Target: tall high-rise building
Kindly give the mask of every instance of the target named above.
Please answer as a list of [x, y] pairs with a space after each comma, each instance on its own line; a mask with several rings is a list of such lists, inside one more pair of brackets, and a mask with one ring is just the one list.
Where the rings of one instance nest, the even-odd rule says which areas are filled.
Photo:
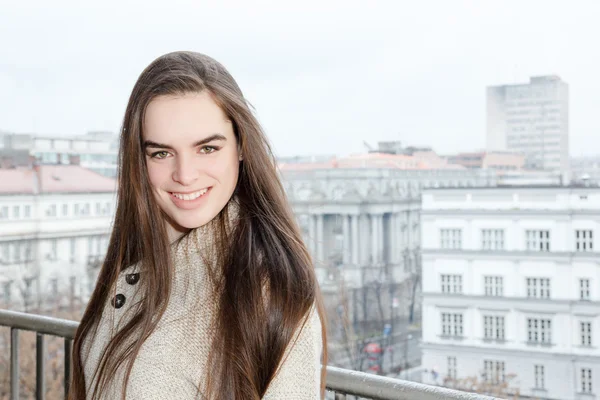
[[487, 88], [487, 151], [507, 150], [525, 155], [527, 168], [557, 171], [565, 173], [569, 170], [569, 117], [568, 84], [556, 76], [530, 77], [530, 82], [526, 84], [492, 86]]

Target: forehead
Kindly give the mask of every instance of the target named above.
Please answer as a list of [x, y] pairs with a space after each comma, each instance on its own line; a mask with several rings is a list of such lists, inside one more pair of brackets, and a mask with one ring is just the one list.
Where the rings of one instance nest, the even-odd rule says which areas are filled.
[[233, 134], [232, 125], [223, 111], [216, 103], [207, 91], [199, 93], [192, 93], [175, 96], [160, 96], [153, 99], [147, 106], [143, 123], [143, 139], [151, 139], [166, 138], [173, 139], [191, 137], [197, 141], [198, 135], [205, 136], [216, 133], [227, 134]]

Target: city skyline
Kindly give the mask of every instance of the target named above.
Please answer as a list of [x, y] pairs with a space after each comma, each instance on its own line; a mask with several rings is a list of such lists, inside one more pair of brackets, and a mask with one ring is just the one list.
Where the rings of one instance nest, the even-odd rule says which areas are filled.
[[[406, 144], [430, 144], [438, 153], [451, 153], [485, 148], [485, 92], [487, 86], [524, 83], [536, 75], [558, 75], [570, 85], [570, 132], [571, 156], [595, 154], [600, 140], [600, 122], [594, 117], [600, 106], [600, 81], [595, 73], [600, 67], [600, 56], [589, 51], [600, 31], [593, 18], [600, 6], [593, 2], [577, 3], [581, 7], [564, 8], [557, 2], [510, 2], [497, 5], [463, 1], [448, 3], [419, 4], [408, 7], [380, 1], [372, 8], [337, 2], [319, 3], [319, 14], [310, 7], [298, 8], [272, 3], [265, 7], [234, 3], [196, 7], [190, 2], [178, 1], [165, 10], [149, 2], [145, 6], [121, 5], [117, 16], [110, 2], [94, 10], [67, 1], [68, 7], [5, 5], [0, 20], [0, 45], [5, 51], [5, 60], [0, 65], [0, 86], [5, 94], [0, 103], [0, 130], [47, 135], [78, 135], [95, 130], [118, 131], [129, 92], [137, 76], [151, 60], [168, 51], [187, 49], [212, 55], [229, 68], [255, 108], [278, 156], [321, 154], [334, 147], [342, 154], [364, 152], [363, 140], [400, 140]], [[217, 17], [227, 15], [227, 23]]]

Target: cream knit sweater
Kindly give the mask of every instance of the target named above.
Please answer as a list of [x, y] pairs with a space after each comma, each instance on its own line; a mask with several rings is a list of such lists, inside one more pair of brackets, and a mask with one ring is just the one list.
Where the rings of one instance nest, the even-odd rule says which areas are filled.
[[[173, 263], [175, 270], [171, 297], [165, 312], [156, 329], [144, 343], [133, 365], [127, 388], [127, 400], [195, 399], [198, 386], [201, 394], [206, 377], [212, 370], [207, 364], [211, 341], [210, 327], [215, 313], [215, 302], [211, 295], [210, 284], [199, 250], [206, 245], [206, 235], [200, 227], [183, 240], [179, 246], [173, 248]], [[289, 345], [283, 362], [263, 399], [320, 399], [320, 365], [322, 348], [321, 325], [314, 306], [307, 322], [294, 345]], [[93, 329], [84, 342], [82, 350], [87, 399], [91, 398], [95, 370], [102, 354], [111, 337], [132, 317], [136, 304], [140, 299], [140, 287], [144, 279], [136, 264], [122, 271], [116, 285], [116, 292], [124, 303], [119, 309], [112, 305], [114, 299], [112, 294], [105, 306], [95, 334]], [[103, 399], [119, 400], [125, 369], [123, 364], [106, 389]]]

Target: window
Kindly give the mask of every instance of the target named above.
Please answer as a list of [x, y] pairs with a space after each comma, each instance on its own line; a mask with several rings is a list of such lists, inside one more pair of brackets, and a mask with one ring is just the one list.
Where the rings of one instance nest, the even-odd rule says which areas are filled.
[[592, 388], [592, 372], [591, 368], [582, 368], [581, 371], [581, 392], [584, 393], [593, 393]]
[[456, 313], [441, 313], [442, 321], [442, 335], [447, 336], [462, 337], [463, 333], [463, 315]]
[[24, 210], [24, 218], [30, 218], [31, 216], [31, 206], [29, 205], [25, 205]]
[[19, 242], [14, 242], [13, 247], [13, 260], [16, 264], [17, 263], [21, 262], [21, 243]]
[[8, 281], [3, 283], [3, 303], [5, 304], [9, 304], [11, 301], [11, 293], [12, 281]]
[[6, 243], [2, 243], [1, 248], [0, 259], [3, 263], [8, 264], [9, 262], [10, 251], [9, 250], [9, 243], [5, 242]]
[[487, 339], [504, 340], [505, 336], [505, 320], [504, 316], [484, 316], [484, 338]]
[[534, 388], [539, 389], [543, 389], [546, 387], [545, 386], [544, 365], [534, 365], [534, 376], [535, 380], [534, 384], [535, 384]]
[[526, 230], [526, 250], [531, 251], [546, 252], [550, 251], [550, 230]]
[[447, 357], [447, 375], [449, 379], [456, 380], [457, 378], [457, 366], [456, 357], [449, 357], [451, 356]]
[[462, 229], [440, 229], [440, 236], [441, 242], [440, 244], [442, 249], [462, 249]]
[[57, 278], [53, 278], [50, 283], [51, 285], [51, 287], [50, 294], [53, 299], [56, 299], [58, 296], [58, 280]]
[[0, 219], [8, 219], [8, 216], [9, 210], [8, 206], [2, 206], [0, 209]]
[[67, 204], [63, 204], [62, 207], [62, 216], [67, 216], [68, 214], [69, 205]]
[[549, 344], [551, 343], [551, 333], [552, 329], [551, 324], [551, 320], [549, 319], [527, 318], [528, 339], [528, 343]]
[[27, 241], [25, 245], [25, 260], [26, 262], [30, 262], [33, 261], [32, 256], [32, 243], [31, 241]]
[[74, 216], [79, 216], [80, 214], [80, 207], [78, 203], [77, 203], [75, 204], [74, 205]]
[[13, 206], [13, 218], [17, 219], [20, 218], [20, 206]]
[[485, 296], [503, 296], [503, 277], [497, 276], [484, 276], [484, 284]]
[[71, 238], [70, 241], [70, 258], [71, 262], [74, 262], [76, 255], [76, 240], [75, 238]]
[[526, 278], [527, 288], [527, 297], [532, 298], [543, 298], [547, 299], [550, 298], [550, 278]]
[[462, 288], [462, 275], [441, 275], [441, 287], [442, 293], [462, 294], [463, 289]]
[[85, 203], [82, 213], [82, 214], [86, 215], [90, 215], [90, 205], [89, 203]]
[[589, 252], [593, 251], [593, 230], [575, 230], [576, 246], [576, 251], [581, 252]]
[[585, 301], [590, 300], [590, 280], [588, 279], [580, 279], [579, 282], [580, 300], [584, 300]]
[[592, 323], [588, 321], [581, 321], [580, 323], [580, 327], [581, 345], [584, 346], [592, 346]]
[[482, 249], [485, 250], [504, 250], [505, 246], [504, 235], [504, 230], [500, 229], [484, 229], [481, 231]]
[[56, 206], [55, 204], [51, 204], [46, 211], [46, 215], [50, 217], [56, 217]]
[[504, 361], [484, 360], [484, 380], [489, 383], [496, 384], [504, 382], [505, 378], [505, 365]]
[[95, 209], [95, 213], [96, 215], [100, 215], [102, 214], [101, 203], [97, 202], [96, 205]]
[[72, 299], [75, 297], [77, 285], [77, 280], [76, 276], [70, 276], [69, 279], [70, 297]]
[[57, 239], [51, 239], [50, 242], [50, 259], [55, 260], [56, 260], [57, 256], [57, 248], [58, 242], [57, 244]]
[[89, 236], [88, 239], [88, 255], [95, 255], [94, 250], [94, 236]]

